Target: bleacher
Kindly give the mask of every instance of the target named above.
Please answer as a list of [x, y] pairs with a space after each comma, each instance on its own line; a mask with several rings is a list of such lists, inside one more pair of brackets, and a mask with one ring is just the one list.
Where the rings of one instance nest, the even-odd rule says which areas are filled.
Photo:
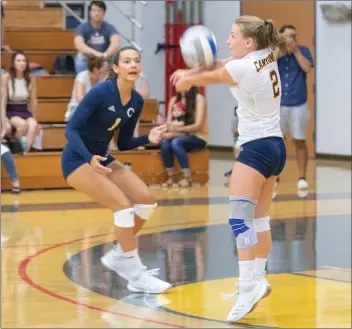
[[[22, 189], [51, 188], [63, 188], [68, 187], [61, 174], [61, 152], [66, 142], [64, 134], [65, 127], [64, 116], [72, 91], [75, 75], [54, 75], [48, 76], [36, 77], [38, 105], [36, 118], [42, 127], [42, 150], [37, 152], [31, 152], [28, 156], [16, 155], [15, 159]], [[63, 30], [63, 11], [61, 7], [53, 8], [41, 8], [40, 1], [8, 1], [5, 10], [5, 17], [3, 22], [5, 27], [5, 43], [13, 50], [24, 50], [30, 62], [37, 62], [49, 72], [53, 71], [54, 64], [57, 54], [64, 53], [75, 54], [75, 49], [73, 44], [74, 30]], [[159, 149], [147, 149], [110, 153], [123, 163], [127, 162], [131, 163], [133, 171], [137, 173], [147, 184], [160, 184], [166, 180], [166, 172], [161, 160]], [[208, 182], [209, 159], [209, 150], [189, 154], [193, 181], [202, 184]], [[147, 133], [155, 124], [158, 113], [158, 101], [154, 99], [145, 100], [145, 105], [141, 117], [140, 134]], [[7, 189], [11, 188], [5, 169], [1, 168], [1, 189]], [[2, 52], [1, 57], [2, 67], [7, 70], [11, 54], [7, 52]]]

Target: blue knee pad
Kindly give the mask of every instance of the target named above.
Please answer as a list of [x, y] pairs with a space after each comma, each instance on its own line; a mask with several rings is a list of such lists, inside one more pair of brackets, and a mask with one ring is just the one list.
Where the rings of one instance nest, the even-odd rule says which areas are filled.
[[230, 207], [231, 211], [230, 213], [229, 224], [231, 227], [234, 235], [236, 239], [237, 248], [249, 248], [254, 246], [257, 242], [257, 234], [254, 228], [254, 213], [256, 205], [256, 201], [252, 199], [244, 197], [235, 197], [231, 196], [229, 200], [230, 200]]

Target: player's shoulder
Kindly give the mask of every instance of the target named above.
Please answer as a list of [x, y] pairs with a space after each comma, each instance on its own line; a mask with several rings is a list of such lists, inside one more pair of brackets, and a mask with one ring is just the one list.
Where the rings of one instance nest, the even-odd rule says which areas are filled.
[[134, 88], [132, 91], [132, 97], [134, 101], [135, 105], [136, 103], [138, 107], [140, 107], [141, 110], [142, 108], [144, 103], [144, 99]]

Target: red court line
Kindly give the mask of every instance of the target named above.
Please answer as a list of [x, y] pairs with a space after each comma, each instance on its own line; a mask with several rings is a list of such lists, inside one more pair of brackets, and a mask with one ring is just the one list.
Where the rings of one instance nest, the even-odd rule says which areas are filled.
[[106, 313], [117, 315], [122, 317], [136, 320], [140, 320], [155, 324], [160, 325], [176, 328], [184, 328], [186, 327], [173, 324], [162, 322], [155, 320], [145, 318], [136, 316], [132, 316], [125, 314], [102, 309], [98, 307], [88, 304], [73, 300], [55, 293], [45, 288], [39, 284], [35, 282], [28, 276], [27, 271], [27, 267], [30, 262], [38, 256], [54, 249], [88, 239], [100, 237], [112, 234], [110, 233], [106, 233], [88, 237], [82, 238], [74, 240], [53, 245], [47, 248], [41, 250], [30, 256], [26, 258], [19, 264], [18, 271], [19, 275], [23, 281], [35, 289], [54, 298], [76, 305], [82, 307], [101, 312]]

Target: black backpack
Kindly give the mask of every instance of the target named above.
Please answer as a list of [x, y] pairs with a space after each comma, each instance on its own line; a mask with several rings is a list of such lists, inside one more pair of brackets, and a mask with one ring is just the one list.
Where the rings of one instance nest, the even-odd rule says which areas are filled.
[[59, 54], [56, 59], [55, 61], [54, 68], [54, 74], [76, 74], [75, 69], [75, 65], [73, 56], [66, 54]]

